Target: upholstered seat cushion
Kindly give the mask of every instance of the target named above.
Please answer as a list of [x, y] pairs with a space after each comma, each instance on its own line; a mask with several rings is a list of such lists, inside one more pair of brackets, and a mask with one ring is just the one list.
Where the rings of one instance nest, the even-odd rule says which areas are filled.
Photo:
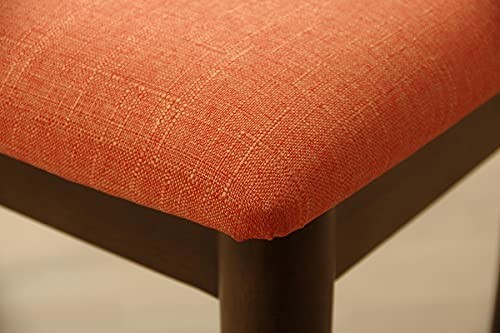
[[417, 150], [500, 90], [500, 2], [496, 0], [335, 0], [271, 0], [263, 1], [235, 0], [179, 1], [149, 0], [106, 0], [92, 1], [18, 0], [0, 2], [0, 152], [70, 180], [219, 230], [238, 239], [280, 237], [300, 228]]

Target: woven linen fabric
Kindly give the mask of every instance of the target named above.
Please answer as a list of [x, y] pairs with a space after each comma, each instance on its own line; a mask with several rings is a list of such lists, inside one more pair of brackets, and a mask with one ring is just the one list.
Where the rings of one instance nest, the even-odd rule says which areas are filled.
[[416, 151], [500, 90], [500, 0], [260, 0], [216, 0], [194, 1], [136, 0], [0, 0], [0, 152], [70, 180], [121, 198], [188, 219], [243, 240], [253, 238], [269, 239], [296, 231]]

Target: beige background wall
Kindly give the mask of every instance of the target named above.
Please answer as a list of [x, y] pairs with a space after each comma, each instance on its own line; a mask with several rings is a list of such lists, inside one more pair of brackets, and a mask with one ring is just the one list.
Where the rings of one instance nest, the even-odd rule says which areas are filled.
[[[335, 327], [339, 333], [369, 332], [487, 333], [496, 280], [497, 244], [500, 221], [500, 153], [498, 153], [419, 217], [415, 221], [336, 283]], [[217, 301], [198, 291], [33, 222], [8, 210], [0, 208], [0, 333], [57, 333], [144, 332], [148, 333], [171, 332], [217, 332], [218, 325]]]

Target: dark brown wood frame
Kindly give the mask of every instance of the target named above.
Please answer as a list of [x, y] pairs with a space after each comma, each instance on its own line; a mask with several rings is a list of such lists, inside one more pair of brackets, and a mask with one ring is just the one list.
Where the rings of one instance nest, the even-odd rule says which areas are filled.
[[[131, 203], [70, 182], [0, 154], [0, 204], [31, 217], [43, 223], [164, 274], [191, 285], [221, 299], [222, 331], [243, 333], [300, 332], [329, 332], [331, 326], [332, 282], [360, 260], [500, 147], [500, 96], [497, 96], [410, 157], [320, 218], [303, 229], [284, 238], [271, 241], [252, 240], [240, 243], [216, 232], [185, 220]], [[495, 332], [499, 331], [497, 306], [497, 323]]]

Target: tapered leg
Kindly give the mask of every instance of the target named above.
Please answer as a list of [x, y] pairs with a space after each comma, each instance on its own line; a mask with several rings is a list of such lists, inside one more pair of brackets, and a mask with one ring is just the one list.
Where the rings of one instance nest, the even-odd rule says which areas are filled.
[[270, 241], [254, 240], [239, 243], [224, 235], [219, 236], [219, 291], [222, 333], [293, 333], [297, 332], [318, 333], [331, 333], [333, 302], [333, 284], [335, 268], [335, 243], [334, 234], [335, 224], [332, 218], [332, 213], [327, 213], [304, 228], [286, 237]]

